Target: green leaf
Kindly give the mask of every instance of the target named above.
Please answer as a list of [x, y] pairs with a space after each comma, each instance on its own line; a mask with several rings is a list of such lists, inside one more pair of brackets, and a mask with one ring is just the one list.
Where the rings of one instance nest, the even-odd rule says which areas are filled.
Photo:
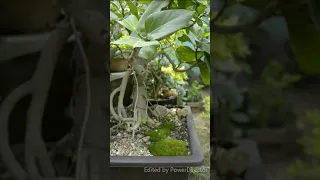
[[150, 4], [152, 1], [153, 0], [139, 0], [139, 4]]
[[196, 11], [198, 14], [199, 15], [203, 13], [206, 9], [207, 7], [205, 5], [201, 4], [199, 4], [196, 9]]
[[128, 38], [124, 38], [111, 42], [111, 44], [124, 44], [129, 45], [135, 48], [138, 47], [150, 46], [155, 45], [159, 45], [159, 42], [157, 41], [145, 41], [139, 38], [131, 37], [126, 37]]
[[120, 24], [131, 31], [136, 32], [137, 30], [138, 24], [138, 20], [134, 15], [130, 15], [121, 21], [116, 21]]
[[194, 17], [195, 20], [200, 27], [204, 26], [203, 25], [203, 23], [201, 19], [197, 17]]
[[186, 9], [188, 7], [195, 5], [195, 3], [191, 0], [178, 0], [178, 7], [181, 8]]
[[203, 38], [209, 37], [210, 36], [210, 32], [207, 32], [203, 34], [200, 36]]
[[200, 26], [196, 24], [194, 25], [190, 28], [190, 32], [196, 37], [196, 41], [198, 39], [201, 39], [202, 31]]
[[210, 54], [209, 54], [205, 52], [202, 54], [204, 54], [204, 58], [207, 65], [208, 69], [211, 69], [211, 63]]
[[178, 47], [176, 51], [178, 58], [179, 61], [183, 63], [183, 62], [186, 63], [192, 63], [196, 61], [195, 57], [195, 53], [190, 47], [186, 46], [182, 46]]
[[147, 18], [145, 22], [145, 29], [148, 34], [149, 39], [152, 40], [160, 39], [169, 35], [179, 30], [187, 25], [190, 20], [191, 20], [194, 13], [194, 12], [186, 10], [178, 9], [176, 10], [167, 10], [159, 12], [154, 13]]
[[167, 0], [153, 0], [143, 14], [140, 18], [138, 24], [138, 30], [141, 31], [145, 28], [145, 22], [148, 17], [152, 14], [156, 12], [162, 11], [160, 10], [165, 7], [169, 4], [169, 1]]
[[204, 39], [201, 41], [196, 40], [196, 43], [201, 50], [206, 52], [206, 53], [210, 54], [210, 42], [205, 42], [205, 39]]
[[157, 46], [144, 46], [146, 47], [142, 47], [139, 52], [139, 57], [149, 60], [151, 60], [154, 56], [157, 50]]
[[[118, 15], [119, 19], [120, 18], [124, 17], [122, 16], [120, 3], [116, 1], [111, 1], [110, 4], [110, 9], [113, 9], [118, 11], [118, 13], [116, 12], [113, 12]], [[111, 6], [112, 4], [112, 8]]]
[[188, 38], [190, 37], [185, 34], [182, 35], [182, 36], [178, 38], [179, 41], [184, 42], [192, 42], [190, 38]]
[[131, 13], [137, 17], [138, 18], [139, 18], [137, 6], [136, 8], [135, 4], [133, 4], [131, 0], [127, 0], [125, 1], [129, 7]]
[[206, 85], [210, 85], [210, 71], [208, 67], [206, 62], [199, 62], [198, 64], [199, 70], [200, 68], [201, 77], [203, 81], [204, 84]]
[[119, 19], [118, 16], [111, 11], [110, 12], [110, 18], [111, 20], [115, 20]]

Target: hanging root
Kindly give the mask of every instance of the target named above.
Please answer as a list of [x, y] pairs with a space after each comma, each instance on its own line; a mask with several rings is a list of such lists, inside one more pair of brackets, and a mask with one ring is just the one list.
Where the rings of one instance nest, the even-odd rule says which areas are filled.
[[[128, 80], [131, 74], [131, 71], [127, 71], [125, 76], [123, 78], [120, 86], [118, 87], [111, 93], [110, 98], [110, 109], [111, 115], [118, 121], [133, 122], [136, 120], [133, 118], [128, 118], [127, 115], [125, 108], [123, 104], [124, 95], [125, 93]], [[113, 100], [116, 93], [120, 93], [118, 99], [118, 105], [117, 109], [118, 113], [114, 110]]]
[[[41, 137], [41, 131], [43, 111], [47, 97], [47, 93], [50, 86], [51, 79], [55, 65], [56, 60], [57, 62], [59, 52], [65, 41], [70, 35], [70, 31], [67, 29], [57, 29], [52, 34], [42, 53], [36, 70], [32, 79], [15, 89], [12, 93], [8, 95], [2, 103], [0, 109], [0, 153], [5, 164], [15, 179], [20, 180], [32, 179], [33, 180], [45, 180], [45, 178], [41, 177], [36, 163], [37, 159], [42, 167], [40, 171], [43, 174], [48, 177], [54, 178], [54, 170], [46, 149], [45, 145]], [[22, 98], [29, 94], [33, 94], [28, 116], [25, 146], [27, 173], [15, 158], [13, 153], [9, 145], [8, 122], [10, 113], [17, 102]]]
[[10, 112], [11, 112], [17, 102], [31, 92], [31, 85], [29, 81], [16, 88], [5, 98], [0, 107], [0, 152], [2, 159], [4, 162], [9, 171], [14, 177], [15, 179], [20, 180], [26, 180], [27, 178], [27, 174], [25, 171], [16, 159], [9, 144], [9, 139], [8, 124]]
[[32, 99], [28, 113], [27, 120], [27, 126], [25, 144], [25, 149], [26, 161], [27, 169], [31, 179], [39, 179], [38, 175], [34, 172], [35, 162], [39, 162], [41, 168], [40, 172], [46, 177], [53, 178], [55, 174], [54, 168], [49, 156], [44, 142], [41, 135], [42, 127], [42, 119], [45, 106], [46, 105], [47, 95], [50, 88], [50, 84], [53, 74], [55, 65], [58, 59], [58, 57], [63, 46], [67, 39], [71, 34], [69, 27], [64, 29], [57, 29], [53, 31], [51, 36], [48, 40], [41, 54], [35, 73], [30, 81], [31, 85]]

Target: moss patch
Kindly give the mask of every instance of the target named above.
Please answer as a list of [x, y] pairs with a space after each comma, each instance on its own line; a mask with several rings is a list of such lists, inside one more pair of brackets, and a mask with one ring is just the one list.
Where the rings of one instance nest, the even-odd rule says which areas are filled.
[[171, 129], [172, 131], [175, 127], [176, 126], [172, 123], [165, 123], [153, 129], [153, 131], [147, 132], [145, 134], [146, 136], [150, 136], [150, 141], [155, 142], [157, 142], [161, 140], [166, 139], [171, 133]]
[[166, 139], [162, 140], [153, 144], [149, 145], [149, 150], [152, 155], [157, 156], [186, 156], [188, 152], [187, 144], [183, 141], [175, 139]]
[[164, 123], [154, 129], [164, 129], [173, 130], [175, 128], [175, 124], [171, 122], [167, 122], [169, 123]]
[[171, 131], [168, 129], [155, 129], [155, 130], [148, 132], [145, 133], [146, 136], [150, 136], [150, 141], [155, 142], [157, 142], [166, 138], [171, 134]]

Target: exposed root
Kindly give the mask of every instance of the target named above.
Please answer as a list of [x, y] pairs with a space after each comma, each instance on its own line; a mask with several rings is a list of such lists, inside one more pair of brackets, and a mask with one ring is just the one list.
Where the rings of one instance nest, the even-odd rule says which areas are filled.
[[24, 83], [14, 90], [5, 98], [0, 107], [0, 151], [2, 159], [7, 167], [9, 172], [13, 175], [15, 179], [20, 180], [26, 180], [27, 178], [27, 174], [26, 172], [19, 163], [16, 159], [9, 144], [9, 137], [8, 126], [9, 116], [16, 103], [25, 96], [31, 93], [31, 85], [29, 80], [28, 82]]
[[[123, 103], [124, 96], [126, 89], [126, 85], [127, 87], [128, 80], [131, 74], [131, 71], [127, 71], [121, 83], [121, 88], [118, 100], [118, 114], [121, 119], [126, 118], [127, 118], [126, 110], [125, 109]], [[112, 105], [111, 107], [113, 107]]]
[[113, 104], [113, 99], [116, 93], [120, 92], [121, 88], [122, 87], [119, 87], [117, 88], [111, 93], [110, 98], [110, 112], [113, 117], [117, 120], [118, 120], [119, 122], [120, 118], [116, 112], [115, 112]]
[[31, 179], [37, 179], [38, 177], [37, 173], [34, 170], [36, 166], [34, 163], [37, 161], [40, 164], [41, 168], [40, 172], [46, 177], [53, 178], [55, 174], [54, 168], [49, 156], [44, 142], [41, 135], [42, 127], [42, 119], [45, 106], [46, 105], [47, 95], [50, 88], [50, 85], [54, 70], [55, 65], [58, 59], [59, 53], [67, 39], [71, 35], [70, 28], [64, 29], [57, 29], [53, 31], [44, 48], [41, 54], [35, 73], [30, 81], [31, 85], [32, 99], [30, 107], [28, 112], [27, 123], [27, 127], [25, 143], [25, 150], [27, 169]]
[[82, 148], [84, 141], [84, 139], [86, 128], [87, 123], [89, 119], [90, 113], [91, 99], [90, 94], [91, 96], [90, 79], [90, 74], [89, 61], [82, 44], [79, 36], [77, 32], [76, 27], [74, 21], [75, 20], [71, 18], [70, 21], [71, 26], [76, 38], [76, 42], [79, 49], [84, 62], [85, 69], [86, 75], [86, 94], [87, 92], [86, 98], [87, 96], [86, 108], [84, 118], [82, 125], [81, 131], [78, 148], [77, 156], [76, 175], [76, 179], [78, 180], [82, 178], [81, 172], [83, 168], [82, 167]]

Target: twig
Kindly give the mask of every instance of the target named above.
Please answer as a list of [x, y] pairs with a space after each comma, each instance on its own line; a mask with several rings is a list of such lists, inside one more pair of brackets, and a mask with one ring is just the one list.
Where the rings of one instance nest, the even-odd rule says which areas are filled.
[[279, 4], [278, 0], [276, 0], [271, 2], [270, 2], [264, 10], [250, 22], [244, 24], [231, 26], [216, 25], [212, 20], [210, 23], [210, 28], [212, 31], [213, 32], [223, 34], [231, 34], [240, 33], [257, 26], [261, 24], [264, 20], [273, 15], [273, 14], [277, 9]]
[[89, 61], [82, 44], [76, 28], [75, 23], [73, 18], [71, 18], [70, 21], [71, 26], [75, 36], [77, 44], [84, 62], [86, 77], [87, 100], [87, 105], [85, 111], [84, 119], [82, 125], [80, 137], [78, 147], [77, 157], [76, 174], [76, 179], [79, 180], [81, 175], [81, 170], [82, 164], [81, 166], [82, 160], [82, 147], [84, 142], [84, 138], [86, 129], [86, 126], [88, 122], [90, 114], [91, 101], [90, 74]]
[[186, 72], [190, 70], [195, 67], [198, 63], [199, 62], [195, 62], [190, 66], [186, 68], [182, 69], [178, 69], [175, 65], [174, 61], [171, 59], [169, 55], [162, 51], [160, 52], [159, 53], [159, 54], [163, 54], [169, 61], [172, 65], [174, 71], [177, 72]]

